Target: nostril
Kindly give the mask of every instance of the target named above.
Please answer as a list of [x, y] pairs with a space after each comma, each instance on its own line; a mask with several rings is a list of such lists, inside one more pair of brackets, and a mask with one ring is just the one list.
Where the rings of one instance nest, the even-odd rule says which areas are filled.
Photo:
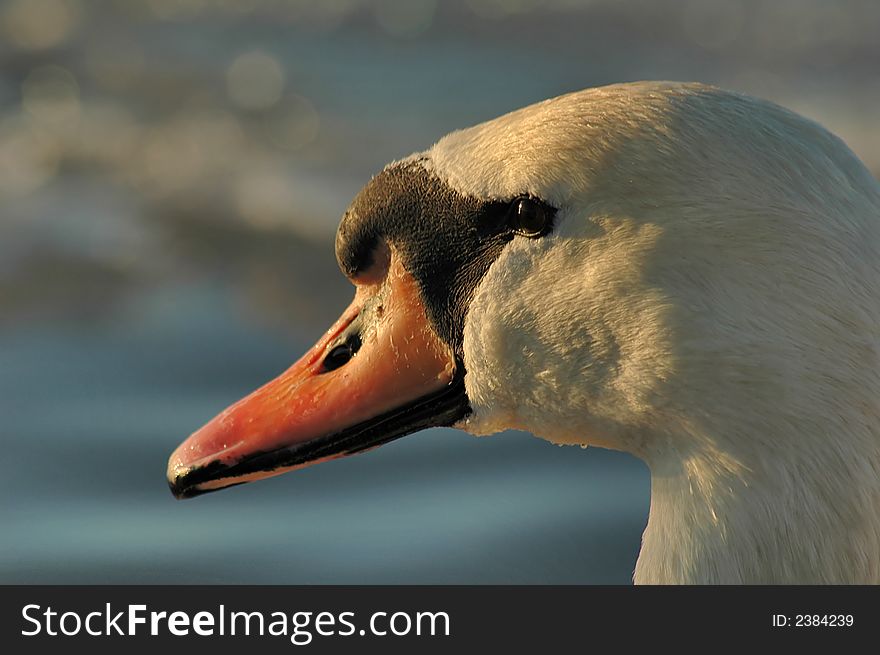
[[345, 342], [334, 347], [328, 352], [323, 363], [324, 372], [335, 370], [341, 367], [350, 361], [360, 348], [361, 342], [359, 335], [355, 334], [348, 338]]

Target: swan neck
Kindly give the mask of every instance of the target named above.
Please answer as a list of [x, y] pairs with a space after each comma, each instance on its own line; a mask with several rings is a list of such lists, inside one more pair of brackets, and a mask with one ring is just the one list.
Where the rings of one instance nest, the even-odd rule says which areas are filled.
[[648, 462], [653, 480], [650, 514], [633, 580], [640, 584], [864, 584], [880, 582], [880, 464], [877, 448], [842, 450], [837, 442], [828, 457], [798, 457], [797, 453], [776, 453], [748, 463], [725, 452], [709, 451], [672, 460]]

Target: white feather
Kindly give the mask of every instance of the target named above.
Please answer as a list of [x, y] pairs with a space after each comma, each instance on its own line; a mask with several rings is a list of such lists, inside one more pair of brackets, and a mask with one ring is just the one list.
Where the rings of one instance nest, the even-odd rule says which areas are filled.
[[531, 193], [559, 207], [555, 231], [543, 239], [516, 238], [490, 268], [470, 304], [464, 339], [467, 390], [474, 412], [462, 427], [478, 435], [516, 427], [557, 443], [588, 444], [628, 451], [646, 460], [652, 475], [651, 511], [634, 577], [638, 583], [880, 583], [880, 188], [846, 145], [820, 126], [768, 102], [699, 85], [642, 83], [593, 89], [556, 98], [447, 136], [426, 153], [426, 165], [460, 191], [488, 199]]

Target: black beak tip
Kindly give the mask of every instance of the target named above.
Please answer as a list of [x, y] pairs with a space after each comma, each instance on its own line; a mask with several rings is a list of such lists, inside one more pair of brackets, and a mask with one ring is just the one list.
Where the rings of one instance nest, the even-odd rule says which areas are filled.
[[199, 487], [200, 483], [205, 481], [202, 471], [202, 467], [197, 467], [169, 472], [167, 479], [168, 486], [172, 494], [177, 500], [181, 500], [190, 498], [207, 493], [210, 489], [206, 490]]
[[175, 499], [180, 500], [193, 497], [200, 494], [197, 488], [192, 486], [188, 483], [186, 473], [167, 478], [168, 485], [171, 492]]
[[167, 482], [172, 495], [178, 500], [189, 499], [223, 489], [244, 484], [244, 482], [232, 482], [207, 488], [199, 486], [206, 482], [221, 479], [220, 472], [230, 468], [215, 461], [207, 465], [188, 469], [168, 476]]

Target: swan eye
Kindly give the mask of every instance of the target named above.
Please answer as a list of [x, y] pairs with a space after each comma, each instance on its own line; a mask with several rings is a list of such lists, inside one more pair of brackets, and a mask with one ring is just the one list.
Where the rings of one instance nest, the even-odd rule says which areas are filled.
[[360, 335], [354, 334], [343, 343], [336, 346], [331, 349], [326, 356], [323, 363], [323, 371], [327, 372], [335, 370], [341, 367], [350, 361], [358, 351], [361, 345]]
[[551, 227], [553, 212], [551, 208], [537, 200], [527, 197], [515, 199], [511, 206], [509, 218], [509, 226], [515, 233], [528, 237], [540, 237], [547, 233]]

